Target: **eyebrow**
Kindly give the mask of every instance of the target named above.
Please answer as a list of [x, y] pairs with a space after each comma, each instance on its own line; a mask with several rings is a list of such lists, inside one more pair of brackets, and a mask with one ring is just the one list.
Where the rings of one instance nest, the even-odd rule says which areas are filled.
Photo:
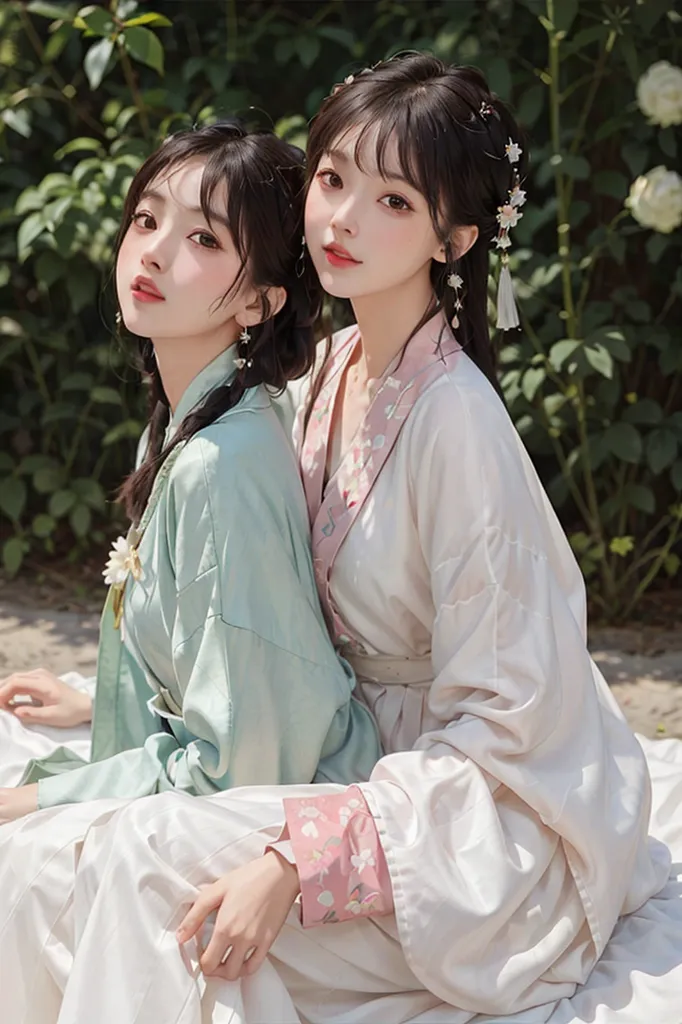
[[[381, 175], [386, 181], [399, 181], [415, 191], [415, 187], [401, 172], [397, 171], [388, 173]], [[349, 156], [342, 150], [336, 148], [329, 151], [328, 156], [336, 162], [347, 165], [351, 162]], [[380, 173], [377, 168], [375, 173]]]
[[[146, 199], [154, 199], [162, 205], [166, 205], [166, 197], [156, 190], [150, 188], [144, 190], [140, 196], [138, 202], [141, 202]], [[209, 210], [210, 216], [209, 224], [215, 220], [222, 225], [230, 232], [230, 224], [226, 217], [214, 210]], [[204, 210], [199, 206], [195, 206], [189, 207], [178, 204], [184, 210], [192, 214], [198, 214], [204, 217]]]

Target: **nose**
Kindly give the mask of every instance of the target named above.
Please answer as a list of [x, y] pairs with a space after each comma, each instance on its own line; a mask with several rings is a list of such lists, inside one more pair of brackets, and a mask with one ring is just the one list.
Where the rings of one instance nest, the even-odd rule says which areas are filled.
[[167, 261], [163, 254], [162, 240], [160, 236], [161, 232], [154, 232], [153, 236], [148, 238], [147, 243], [141, 255], [141, 262], [146, 269], [162, 272], [165, 268]]
[[336, 208], [331, 218], [331, 225], [334, 230], [348, 237], [355, 237], [357, 234], [357, 219], [354, 200], [352, 196], [347, 196]]

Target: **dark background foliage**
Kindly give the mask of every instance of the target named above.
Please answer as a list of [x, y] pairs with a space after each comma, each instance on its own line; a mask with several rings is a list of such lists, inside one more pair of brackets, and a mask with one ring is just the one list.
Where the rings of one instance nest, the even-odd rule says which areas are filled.
[[682, 516], [682, 453], [681, 230], [663, 233], [642, 227], [624, 206], [633, 180], [657, 166], [678, 167], [679, 129], [650, 124], [635, 101], [637, 81], [656, 60], [680, 64], [680, 14], [671, 0], [345, 0], [282, 2], [239, 0], [140, 3], [124, 0], [88, 5], [6, 0], [0, 11], [0, 541], [6, 574], [19, 572], [23, 562], [65, 554], [77, 561], [120, 529], [120, 511], [110, 498], [131, 463], [144, 416], [144, 397], [124, 344], [115, 336], [113, 303], [106, 295], [112, 245], [126, 188], [139, 162], [169, 131], [237, 112], [304, 145], [308, 121], [332, 86], [353, 71], [404, 49], [427, 49], [450, 61], [479, 65], [523, 125], [532, 160], [523, 219], [513, 234], [512, 264], [523, 314], [523, 331], [508, 337], [502, 353], [502, 381], [513, 417], [545, 481], [587, 577], [593, 605], [611, 620], [630, 615], [648, 588], [677, 577]]

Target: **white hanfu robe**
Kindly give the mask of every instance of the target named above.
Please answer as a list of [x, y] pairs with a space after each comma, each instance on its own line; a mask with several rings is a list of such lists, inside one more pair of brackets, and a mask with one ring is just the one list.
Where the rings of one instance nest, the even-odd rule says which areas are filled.
[[[50, 895], [70, 870], [64, 851], [51, 859], [49, 871], [16, 907], [13, 940], [24, 940], [26, 960], [42, 948], [41, 968], [54, 984], [53, 1002], [42, 1018], [11, 1016], [7, 1023], [190, 1024], [500, 1024], [680, 1024], [682, 1013], [682, 743], [636, 741], [585, 647], [585, 589], [570, 549], [512, 424], [492, 388], [436, 319], [414, 336], [401, 363], [386, 374], [354, 444], [325, 488], [323, 479], [333, 402], [355, 334], [342, 332], [301, 452], [319, 587], [333, 633], [355, 665], [363, 697], [374, 710], [386, 751], [368, 782], [348, 792], [341, 786], [257, 787], [191, 800], [168, 793], [100, 814], [79, 846], [74, 900]], [[261, 972], [242, 982], [202, 981], [193, 944], [180, 951], [173, 932], [202, 884], [258, 855], [287, 822], [302, 879], [302, 910], [294, 907]], [[354, 845], [353, 821], [365, 802], [388, 874], [393, 912], [377, 916], [352, 897], [365, 866], [370, 874], [379, 858]], [[301, 815], [314, 825], [325, 801], [349, 795], [339, 814], [340, 840], [331, 851], [316, 848], [317, 828], [300, 828]], [[23, 847], [49, 853], [47, 829], [34, 828]], [[36, 918], [35, 903], [60, 923], [51, 930]], [[317, 923], [332, 899], [338, 923]], [[346, 906], [327, 878], [348, 883]], [[309, 866], [323, 862], [318, 880]], [[0, 971], [6, 946], [0, 934]]]

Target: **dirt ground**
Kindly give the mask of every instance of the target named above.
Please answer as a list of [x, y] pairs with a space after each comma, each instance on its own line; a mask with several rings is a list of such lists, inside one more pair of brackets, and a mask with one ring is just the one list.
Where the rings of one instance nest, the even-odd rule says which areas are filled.
[[[650, 737], [682, 737], [682, 628], [665, 629], [643, 628], [595, 630], [590, 645], [595, 659], [634, 729]], [[46, 606], [40, 595], [28, 593], [14, 584], [7, 584], [0, 589], [0, 679], [14, 671], [43, 667], [59, 673], [74, 669], [85, 675], [93, 674], [95, 668], [99, 614], [93, 610], [103, 595], [89, 594], [75, 601], [61, 601], [62, 607]]]

